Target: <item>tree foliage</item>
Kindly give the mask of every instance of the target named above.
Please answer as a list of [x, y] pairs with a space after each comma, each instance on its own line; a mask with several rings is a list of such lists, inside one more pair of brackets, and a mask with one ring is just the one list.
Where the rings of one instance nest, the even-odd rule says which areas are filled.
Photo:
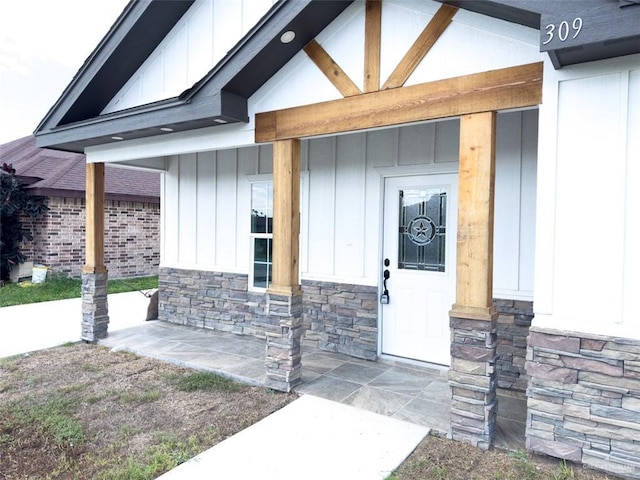
[[16, 171], [11, 164], [4, 163], [0, 171], [0, 281], [8, 280], [11, 269], [16, 265], [25, 261], [25, 257], [20, 250], [22, 244], [33, 239], [31, 231], [24, 226], [21, 220], [22, 216], [36, 218], [47, 210], [44, 197], [31, 195], [16, 174]]

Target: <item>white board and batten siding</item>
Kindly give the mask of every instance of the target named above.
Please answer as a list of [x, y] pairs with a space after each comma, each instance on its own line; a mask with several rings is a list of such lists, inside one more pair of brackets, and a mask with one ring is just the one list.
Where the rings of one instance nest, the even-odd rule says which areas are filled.
[[[375, 286], [379, 283], [382, 217], [383, 179], [387, 176], [457, 172], [459, 125], [456, 119], [303, 141], [301, 150], [303, 177], [301, 212], [301, 278]], [[272, 152], [270, 146], [254, 147], [176, 156], [168, 159], [169, 168], [164, 176], [163, 197], [178, 200], [164, 204], [162, 258], [162, 266], [243, 273], [250, 273], [250, 184], [252, 180], [269, 178], [272, 171]], [[535, 206], [537, 111], [500, 113], [498, 124], [496, 191], [496, 217], [495, 292], [500, 298], [530, 299], [532, 295], [533, 271], [533, 245]]]
[[162, 266], [171, 266], [179, 268], [248, 273], [249, 262], [250, 194], [250, 176], [272, 172], [272, 150], [270, 146], [256, 146], [247, 148], [195, 153], [167, 158], [168, 168], [163, 177], [162, 189], [163, 215], [161, 255]]
[[177, 96], [192, 86], [207, 74], [264, 15], [276, 0], [196, 0], [149, 57], [103, 110], [102, 114], [109, 113]]
[[637, 299], [640, 291], [640, 139], [640, 54], [568, 68], [558, 71], [545, 67], [544, 103], [540, 110], [539, 166], [535, 301], [536, 314], [535, 325], [640, 339], [640, 318]]

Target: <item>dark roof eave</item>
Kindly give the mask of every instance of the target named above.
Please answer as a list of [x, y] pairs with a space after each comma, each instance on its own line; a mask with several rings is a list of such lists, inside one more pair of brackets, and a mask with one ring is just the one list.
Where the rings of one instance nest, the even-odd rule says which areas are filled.
[[49, 131], [39, 132], [36, 136], [36, 145], [40, 147], [82, 153], [86, 147], [109, 143], [116, 143], [120, 141], [117, 137], [127, 140], [168, 134], [160, 128], [170, 128], [175, 132], [220, 125], [222, 124], [248, 122], [247, 100], [227, 92], [221, 91], [217, 94], [201, 98], [196, 102], [184, 101], [182, 96], [103, 115], [84, 121], [58, 127]]

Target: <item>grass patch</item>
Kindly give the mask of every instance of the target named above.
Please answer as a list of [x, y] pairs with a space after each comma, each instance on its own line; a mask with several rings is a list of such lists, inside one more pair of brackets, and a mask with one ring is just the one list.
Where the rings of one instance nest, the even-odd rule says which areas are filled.
[[175, 373], [169, 374], [165, 378], [168, 384], [181, 391], [187, 392], [191, 392], [199, 390], [209, 390], [225, 392], [229, 392], [236, 391], [241, 388], [239, 384], [234, 383], [233, 381], [215, 374], [206, 372], [196, 372], [192, 373], [180, 374]]
[[122, 479], [135, 480], [150, 480], [171, 469], [185, 462], [205, 449], [202, 442], [195, 436], [182, 440], [172, 436], [159, 436], [156, 440], [155, 444], [146, 450], [141, 458], [129, 457], [123, 461], [113, 462], [117, 464], [96, 477], [103, 480], [118, 480]]
[[119, 399], [122, 403], [127, 404], [140, 404], [149, 403], [157, 400], [161, 397], [161, 393], [155, 389], [150, 391], [136, 392], [131, 392], [127, 391], [120, 394]]
[[[74, 298], [81, 297], [81, 278], [70, 278], [63, 275], [53, 275], [44, 282], [39, 284], [34, 284], [30, 282], [10, 283], [0, 289], [0, 307]], [[108, 290], [109, 294], [157, 288], [158, 284], [158, 276], [152, 277], [143, 277], [120, 280], [108, 280]]]
[[509, 453], [509, 456], [515, 460], [516, 467], [520, 472], [521, 478], [524, 480], [531, 480], [536, 478], [536, 466], [530, 461], [527, 453], [520, 450]]
[[129, 292], [139, 290], [150, 290], [158, 287], [158, 279], [157, 275], [152, 277], [139, 277], [126, 279], [110, 280], [108, 282], [108, 294]]
[[7, 443], [11, 441], [11, 432], [18, 429], [22, 429], [35, 431], [46, 441], [60, 448], [72, 448], [84, 443], [85, 437], [82, 425], [70, 416], [75, 402], [67, 398], [60, 396], [56, 396], [44, 404], [32, 404], [26, 398], [21, 401], [11, 403], [0, 408], [0, 429]]
[[561, 460], [556, 470], [553, 475], [553, 480], [571, 480], [575, 478], [573, 468], [567, 465], [566, 460]]

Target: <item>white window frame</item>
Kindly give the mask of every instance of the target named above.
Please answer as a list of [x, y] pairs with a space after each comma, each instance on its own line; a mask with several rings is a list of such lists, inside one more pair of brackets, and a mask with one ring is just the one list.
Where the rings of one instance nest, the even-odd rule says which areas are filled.
[[[300, 259], [299, 264], [301, 268], [305, 263], [307, 247], [306, 236], [302, 234], [307, 231], [307, 221], [309, 172], [305, 170], [300, 172], [300, 233], [299, 251]], [[250, 238], [249, 247], [250, 252], [249, 259], [250, 262], [248, 272], [248, 291], [266, 293], [268, 288], [258, 287], [254, 286], [254, 264], [255, 258], [254, 239], [259, 238], [266, 238], [273, 239], [273, 234], [263, 233], [252, 233], [250, 224], [251, 220], [251, 213], [250, 211], [248, 216], [249, 226], [249, 234]], [[257, 174], [255, 175], [247, 175], [247, 179], [250, 183], [249, 194], [251, 195], [253, 183], [273, 182], [273, 174]], [[250, 200], [250, 208], [252, 206]]]

